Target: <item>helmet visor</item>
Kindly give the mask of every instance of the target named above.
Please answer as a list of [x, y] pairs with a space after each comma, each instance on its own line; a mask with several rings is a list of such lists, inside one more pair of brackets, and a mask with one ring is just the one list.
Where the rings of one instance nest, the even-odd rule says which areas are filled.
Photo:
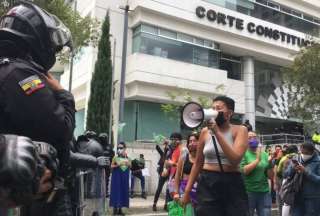
[[54, 15], [49, 13], [46, 11], [36, 6], [34, 6], [34, 7], [38, 13], [42, 18], [45, 24], [48, 29], [51, 41], [53, 43], [56, 52], [61, 51], [64, 46], [69, 46], [71, 50], [72, 48], [72, 39], [70, 30], [65, 26], [59, 18]]
[[54, 28], [50, 28], [50, 34], [52, 42], [54, 43], [59, 51], [65, 46], [71, 47], [69, 48], [72, 49], [72, 42], [70, 30], [54, 15], [52, 15], [52, 17], [55, 21], [56, 25]]

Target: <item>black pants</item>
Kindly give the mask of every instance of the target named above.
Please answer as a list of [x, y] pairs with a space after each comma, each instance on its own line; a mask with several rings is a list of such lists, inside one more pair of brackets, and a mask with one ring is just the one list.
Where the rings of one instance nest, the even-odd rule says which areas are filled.
[[[156, 204], [158, 200], [163, 187], [165, 183], [168, 179], [168, 177], [163, 177], [160, 175], [159, 177], [157, 189], [154, 197], [154, 204]], [[169, 194], [167, 189], [166, 191], [166, 198], [165, 202], [166, 204], [169, 198]]]
[[106, 195], [110, 194], [109, 193], [109, 184], [110, 178], [111, 170], [108, 166], [108, 168], [106, 168], [106, 178], [105, 176], [106, 180]]
[[197, 190], [197, 194], [198, 204], [196, 208], [196, 215], [207, 216], [249, 216], [248, 207], [248, 198], [245, 189], [243, 180], [241, 174], [236, 172], [232, 173], [225, 173], [209, 171], [202, 171], [198, 183]]

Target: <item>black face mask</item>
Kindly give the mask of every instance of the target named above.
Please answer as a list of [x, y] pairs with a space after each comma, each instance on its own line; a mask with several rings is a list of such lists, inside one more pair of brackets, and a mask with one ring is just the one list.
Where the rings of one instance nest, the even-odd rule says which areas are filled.
[[223, 112], [219, 112], [218, 115], [215, 120], [217, 125], [220, 127], [226, 122], [226, 119], [224, 117], [224, 113]]

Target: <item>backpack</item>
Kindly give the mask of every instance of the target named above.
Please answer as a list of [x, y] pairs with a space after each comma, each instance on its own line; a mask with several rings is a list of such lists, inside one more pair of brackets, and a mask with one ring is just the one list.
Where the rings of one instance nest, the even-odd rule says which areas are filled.
[[293, 176], [285, 179], [284, 178], [283, 183], [280, 189], [279, 194], [282, 201], [290, 206], [294, 204], [296, 194], [300, 192], [302, 186], [303, 174], [304, 173], [301, 173], [295, 172]]

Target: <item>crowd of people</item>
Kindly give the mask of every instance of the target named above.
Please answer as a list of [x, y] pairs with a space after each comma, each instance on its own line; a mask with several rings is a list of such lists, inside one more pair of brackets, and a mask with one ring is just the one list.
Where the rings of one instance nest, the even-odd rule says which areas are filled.
[[[72, 41], [70, 32], [58, 18], [30, 2], [22, 1], [9, 10], [7, 14], [0, 19], [0, 181], [0, 216], [6, 215], [9, 208], [21, 206], [21, 216], [45, 215], [50, 216], [77, 216], [82, 207], [79, 202], [79, 170], [92, 169], [92, 175], [88, 175], [84, 182], [88, 185], [87, 198], [108, 197], [109, 177], [111, 177], [109, 206], [113, 208], [114, 215], [124, 215], [123, 208], [129, 208], [129, 199], [134, 197], [135, 178], [139, 178], [141, 185], [141, 197], [146, 199], [145, 180], [145, 161], [143, 153], [133, 160], [128, 156], [125, 142], [118, 142], [114, 153], [112, 145], [108, 141], [108, 133], [88, 131], [77, 139], [73, 137], [75, 126], [75, 103], [72, 94], [64, 89], [48, 71], [55, 63], [57, 53], [67, 46], [72, 50]], [[184, 145], [182, 135], [176, 132], [171, 134], [169, 139], [164, 142], [163, 148], [156, 146], [160, 158], [157, 171], [159, 175], [159, 179], [152, 207], [153, 211], [157, 211], [157, 203], [164, 185], [166, 192], [164, 208], [172, 215], [173, 210], [188, 209], [188, 215], [209, 216], [270, 216], [273, 203], [275, 202], [281, 216], [320, 216], [320, 158], [314, 144], [320, 142], [319, 133], [314, 134], [313, 142], [304, 142], [299, 145], [290, 145], [263, 147], [248, 121], [243, 125], [233, 125], [230, 121], [235, 109], [235, 101], [227, 96], [219, 96], [213, 99], [212, 108], [218, 112], [217, 117], [204, 122], [200, 132], [191, 132], [186, 138], [187, 142]], [[107, 181], [102, 185], [103, 173]], [[94, 211], [92, 215], [99, 215], [100, 211]]]
[[167, 183], [164, 209], [169, 211], [168, 204], [173, 200], [183, 208], [190, 204], [193, 210], [193, 215], [219, 215], [230, 216], [234, 215], [265, 216], [272, 216], [272, 207], [278, 207], [278, 215], [287, 216], [315, 216], [320, 215], [320, 167], [319, 156], [314, 143], [307, 141], [298, 145], [282, 145], [264, 146], [260, 143], [259, 138], [248, 122], [240, 126], [230, 124], [230, 119], [234, 110], [234, 101], [230, 98], [223, 96], [214, 99], [213, 108], [223, 114], [223, 120], [209, 121], [200, 133], [190, 133], [186, 139], [186, 145], [182, 144], [182, 136], [178, 133], [173, 133], [170, 137], [170, 142], [165, 141], [162, 150], [157, 146], [160, 157], [158, 165], [159, 181], [154, 199], [153, 210], [157, 212], [157, 203], [159, 194], [166, 182]]

